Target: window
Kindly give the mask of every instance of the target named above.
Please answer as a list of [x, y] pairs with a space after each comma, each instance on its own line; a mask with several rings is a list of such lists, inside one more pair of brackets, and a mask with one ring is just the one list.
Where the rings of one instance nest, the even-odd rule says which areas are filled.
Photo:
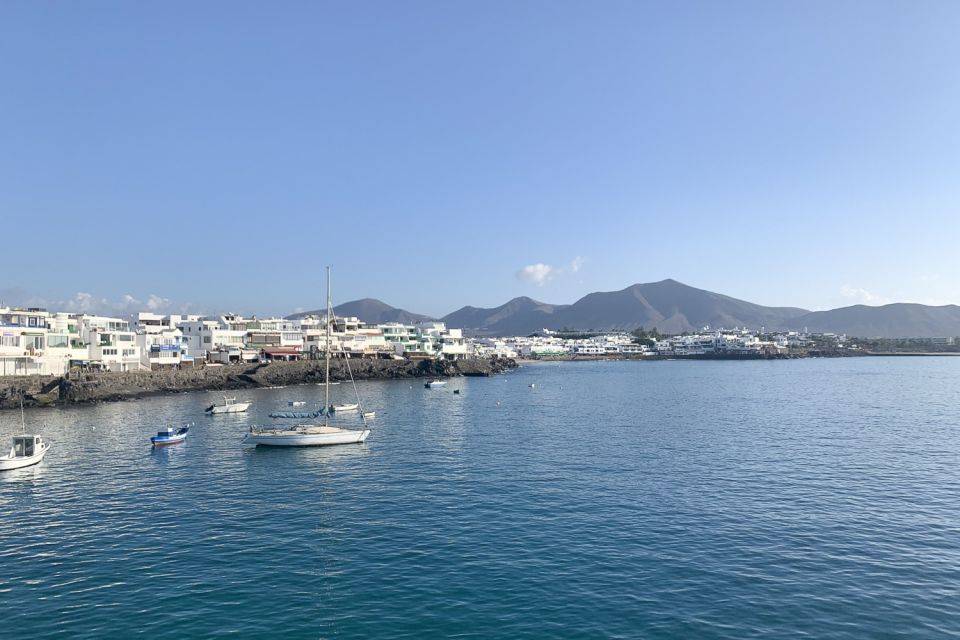
[[67, 348], [69, 344], [68, 336], [64, 335], [48, 334], [47, 339], [47, 344], [49, 348]]
[[11, 347], [19, 347], [19, 336], [15, 335], [5, 334], [0, 337], [0, 346]]

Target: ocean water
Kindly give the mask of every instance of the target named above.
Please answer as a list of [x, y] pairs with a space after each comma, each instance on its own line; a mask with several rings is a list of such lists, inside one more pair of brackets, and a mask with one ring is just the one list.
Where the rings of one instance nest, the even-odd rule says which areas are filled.
[[[946, 638], [960, 636], [960, 358], [868, 358], [761, 362], [597, 362], [530, 365], [498, 378], [453, 380], [443, 389], [426, 390], [418, 381], [361, 382], [364, 403], [378, 412], [367, 444], [317, 449], [243, 449], [239, 441], [246, 428], [293, 399], [319, 400], [323, 389], [315, 385], [237, 392], [255, 402], [249, 415], [203, 416], [216, 394], [194, 393], [94, 406], [27, 411], [28, 425], [39, 428], [54, 446], [39, 467], [0, 474], [0, 630], [2, 638], [256, 637], [315, 638]], [[195, 422], [186, 444], [153, 451], [147, 439], [160, 425]], [[0, 413], [3, 442], [18, 429], [19, 413]], [[350, 392], [340, 384], [334, 398]]]

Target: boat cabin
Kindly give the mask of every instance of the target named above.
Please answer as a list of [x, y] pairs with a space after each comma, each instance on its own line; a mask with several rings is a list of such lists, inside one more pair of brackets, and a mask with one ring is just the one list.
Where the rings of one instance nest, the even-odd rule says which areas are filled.
[[13, 452], [15, 457], [31, 457], [42, 451], [42, 438], [37, 435], [22, 435], [13, 437]]

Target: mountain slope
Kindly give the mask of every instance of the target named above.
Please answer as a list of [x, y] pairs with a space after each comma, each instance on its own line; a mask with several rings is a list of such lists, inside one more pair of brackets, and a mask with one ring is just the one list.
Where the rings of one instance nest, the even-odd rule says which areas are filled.
[[670, 333], [698, 330], [705, 326], [731, 328], [735, 326], [781, 328], [789, 318], [809, 313], [803, 309], [788, 307], [766, 307], [720, 294], [692, 287], [671, 279], [652, 283], [636, 284], [619, 291], [593, 293], [582, 298], [554, 318], [560, 325], [581, 329], [633, 329], [639, 326], [654, 328]]
[[[334, 307], [334, 313], [341, 317], [356, 317], [369, 324], [377, 324], [391, 322], [397, 322], [407, 324], [411, 324], [424, 320], [431, 320], [429, 316], [414, 313], [398, 308], [393, 307], [379, 300], [371, 298], [366, 298], [343, 303]], [[289, 319], [296, 319], [311, 315], [324, 315], [325, 309], [301, 312], [286, 317]]]
[[553, 305], [537, 301], [527, 297], [517, 297], [498, 307], [492, 308], [482, 308], [466, 306], [441, 318], [448, 326], [456, 328], [479, 329], [484, 332], [502, 335], [519, 335], [528, 333], [551, 325], [551, 317], [556, 313], [568, 307], [570, 305]]
[[581, 330], [631, 330], [641, 326], [671, 333], [696, 330], [708, 325], [712, 327], [730, 327], [739, 326], [781, 328], [788, 319], [806, 314], [806, 310], [795, 308], [766, 307], [685, 285], [674, 280], [666, 280], [655, 283], [637, 284], [618, 291], [590, 293], [571, 305], [552, 305], [525, 298], [517, 298], [499, 307], [488, 309], [466, 307], [442, 318], [449, 326], [477, 329], [500, 335], [527, 334], [544, 328], [555, 329], [567, 328]]
[[951, 337], [960, 336], [960, 305], [932, 306], [910, 303], [896, 303], [876, 307], [857, 305], [825, 311], [811, 312], [793, 319], [787, 324], [790, 328], [800, 330], [806, 328], [813, 332], [827, 332], [842, 333], [859, 337]]

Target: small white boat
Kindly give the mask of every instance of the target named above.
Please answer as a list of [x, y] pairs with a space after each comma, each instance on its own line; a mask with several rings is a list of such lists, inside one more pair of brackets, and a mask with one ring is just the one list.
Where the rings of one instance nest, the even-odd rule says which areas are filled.
[[8, 454], [0, 457], [0, 471], [17, 469], [33, 465], [42, 461], [49, 447], [40, 435], [32, 434], [25, 434], [14, 436], [12, 446]]
[[305, 406], [307, 402], [303, 401], [288, 401], [288, 406], [294, 407]]
[[211, 405], [205, 409], [206, 412], [212, 414], [237, 413], [246, 411], [252, 403], [250, 402], [237, 402], [236, 398], [229, 398], [226, 395], [222, 404], [217, 404]]
[[444, 386], [447, 384], [446, 381], [440, 380], [433, 380], [424, 384], [424, 388], [435, 388]]
[[330, 411], [344, 413], [349, 412], [353, 412], [359, 410], [359, 403], [353, 403], [351, 404], [334, 404], [330, 406]]
[[366, 411], [368, 412], [363, 412], [363, 417], [366, 419], [371, 419], [375, 418], [377, 412], [373, 411]]
[[42, 461], [49, 446], [39, 434], [26, 434], [22, 397], [20, 403], [22, 434], [13, 437], [12, 446], [9, 452], [5, 455], [0, 457], [0, 471], [7, 470], [12, 470], [34, 465]]

